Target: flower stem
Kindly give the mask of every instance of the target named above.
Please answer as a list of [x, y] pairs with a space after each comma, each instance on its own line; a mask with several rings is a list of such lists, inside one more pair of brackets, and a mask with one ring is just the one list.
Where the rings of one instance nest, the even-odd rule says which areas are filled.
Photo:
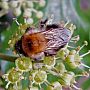
[[14, 62], [15, 60], [16, 59], [20, 56], [14, 56], [6, 55], [2, 53], [0, 53], [0, 59], [6, 60], [7, 61]]

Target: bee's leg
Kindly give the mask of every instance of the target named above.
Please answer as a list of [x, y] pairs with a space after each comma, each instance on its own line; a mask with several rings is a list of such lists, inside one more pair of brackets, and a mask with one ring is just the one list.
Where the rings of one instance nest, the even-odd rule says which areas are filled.
[[44, 56], [44, 52], [40, 52], [42, 53], [33, 54], [35, 55], [30, 55], [31, 58], [37, 61], [42, 60], [43, 60]]
[[45, 56], [49, 56], [56, 55], [56, 51], [53, 49], [49, 49], [51, 50], [47, 50], [44, 52]]

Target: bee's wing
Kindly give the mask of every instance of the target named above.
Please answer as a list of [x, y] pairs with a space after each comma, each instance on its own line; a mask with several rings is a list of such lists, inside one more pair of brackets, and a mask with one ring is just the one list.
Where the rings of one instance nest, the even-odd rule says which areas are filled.
[[64, 29], [58, 28], [57, 29], [53, 29], [43, 32], [45, 36], [45, 37], [48, 41], [47, 46], [47, 50], [53, 49], [57, 49], [56, 50], [65, 45], [68, 43], [71, 37], [71, 34], [69, 30], [68, 29]]

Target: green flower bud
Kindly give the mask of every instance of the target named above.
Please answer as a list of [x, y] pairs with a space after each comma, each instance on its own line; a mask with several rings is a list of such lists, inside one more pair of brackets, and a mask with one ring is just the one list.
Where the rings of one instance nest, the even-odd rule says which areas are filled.
[[6, 77], [4, 78], [6, 78], [8, 82], [13, 83], [15, 83], [21, 80], [21, 75], [22, 73], [18, 71], [14, 68], [13, 68], [10, 70], [9, 71]]
[[52, 90], [62, 90], [62, 86], [59, 82], [55, 82], [52, 84], [54, 87], [54, 89]]
[[69, 51], [68, 49], [60, 49], [62, 50], [58, 51], [56, 57], [60, 57], [63, 61], [67, 55], [68, 55]]
[[33, 63], [33, 68], [36, 69], [40, 69], [45, 65], [42, 63]]
[[33, 18], [28, 18], [26, 21], [27, 24], [33, 24]]
[[53, 90], [53, 87], [51, 86], [47, 86], [47, 89], [45, 90]]
[[39, 3], [40, 8], [41, 7], [44, 7], [46, 3], [46, 1], [45, 0], [41, 0]]
[[47, 86], [47, 90], [62, 90], [62, 87], [60, 83], [59, 82], [55, 82], [51, 84], [53, 85], [52, 86], [48, 85], [50, 86]]
[[74, 62], [65, 62], [67, 66], [68, 67], [72, 69], [74, 69], [78, 67], [78, 65]]
[[81, 61], [82, 58], [81, 58], [79, 54], [75, 54], [74, 56], [75, 62], [78, 66], [79, 65]]
[[55, 66], [55, 69], [58, 73], [63, 74], [66, 70], [64, 65], [61, 61], [59, 64], [58, 62]]
[[71, 55], [69, 55], [65, 58], [65, 62], [70, 68], [74, 69], [79, 66], [81, 61], [81, 56], [80, 58], [79, 54], [75, 54], [75, 51], [74, 50], [69, 53]]
[[43, 12], [41, 11], [37, 11], [36, 13], [36, 17], [39, 19], [43, 17]]
[[85, 40], [84, 43], [87, 47], [88, 43], [87, 40], [86, 42]]
[[4, 1], [1, 2], [1, 7], [6, 10], [10, 9], [9, 8], [8, 2]]
[[42, 84], [43, 82], [47, 80], [47, 75], [45, 71], [36, 71], [33, 75], [34, 82], [37, 84]]
[[76, 54], [76, 50], [71, 50], [69, 53], [69, 55], [75, 55]]
[[65, 59], [66, 62], [74, 62], [74, 55], [68, 55]]
[[31, 87], [30, 90], [39, 90], [38, 87]]
[[61, 58], [62, 59], [66, 58], [65, 57], [65, 52], [62, 48], [62, 50], [58, 51], [56, 56]]
[[17, 58], [15, 62], [17, 69], [24, 72], [30, 71], [31, 68], [32, 70], [32, 60], [31, 62], [30, 58], [26, 57], [19, 57], [21, 58]]
[[70, 68], [74, 69], [78, 66], [75, 62], [74, 55], [69, 55], [65, 58], [65, 62]]
[[34, 6], [33, 2], [28, 0], [26, 2], [26, 6], [29, 8], [33, 8]]
[[50, 68], [54, 67], [55, 63], [55, 58], [51, 56], [47, 56], [49, 57], [44, 57], [43, 63], [47, 66], [45, 67], [52, 69]]
[[13, 14], [16, 16], [20, 16], [21, 14], [21, 8], [19, 6], [18, 8], [14, 8], [13, 10]]
[[27, 8], [24, 9], [23, 17], [30, 18], [32, 15], [31, 9]]
[[9, 5], [11, 8], [16, 8], [17, 7], [19, 2], [17, 1], [11, 1], [10, 0]]
[[62, 85], [66, 86], [70, 86], [72, 81], [73, 81], [74, 75], [74, 73], [72, 72], [66, 72], [60, 77], [59, 81], [61, 84]]
[[74, 62], [74, 55], [69, 55], [65, 58], [66, 62]]

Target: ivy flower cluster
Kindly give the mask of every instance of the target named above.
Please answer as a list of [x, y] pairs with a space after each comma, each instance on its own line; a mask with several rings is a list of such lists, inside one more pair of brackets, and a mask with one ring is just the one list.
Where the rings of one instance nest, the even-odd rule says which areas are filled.
[[[13, 86], [12, 85], [13, 90], [16, 88], [18, 89], [15, 90], [19, 90], [18, 88], [21, 86], [23, 85], [19, 84], [23, 80], [24, 80], [28, 79], [29, 81], [28, 88], [27, 86], [26, 90], [39, 90], [45, 89], [42, 86], [42, 84], [46, 85], [46, 89], [44, 90], [63, 90], [63, 87], [69, 87], [71, 89], [76, 88], [74, 89], [81, 90], [81, 88], [76, 87], [75, 84], [77, 83], [75, 79], [79, 76], [84, 76], [88, 77], [89, 75], [89, 73], [82, 68], [80, 67], [83, 66], [89, 69], [90, 67], [86, 65], [82, 62], [83, 57], [90, 53], [90, 49], [87, 53], [81, 55], [80, 52], [83, 47], [88, 45], [88, 42], [86, 41], [83, 42], [85, 43], [81, 46], [70, 46], [70, 43], [72, 43], [71, 45], [76, 43], [80, 40], [79, 35], [72, 37], [69, 43], [59, 50], [56, 55], [50, 56], [46, 56], [41, 60], [38, 61], [30, 58], [30, 57], [25, 56], [21, 56], [16, 59], [15, 62], [16, 67], [12, 68], [7, 74], [3, 75], [3, 78], [8, 82], [6, 86], [6, 88], [10, 88], [10, 86], [8, 85], [12, 84]], [[27, 23], [24, 25], [19, 24], [19, 31], [23, 33], [22, 34], [22, 35], [17, 32], [16, 34], [15, 34], [17, 38], [20, 38], [20, 34], [21, 36], [26, 32], [22, 32], [22, 29], [25, 30], [26, 27], [27, 29]], [[72, 30], [76, 28], [72, 23], [67, 23], [63, 25], [65, 26], [64, 27], [69, 29]], [[10, 45], [13, 49], [16, 41], [14, 37], [9, 42]], [[51, 81], [49, 79], [50, 75], [51, 76], [57, 79], [53, 81]], [[76, 69], [80, 70], [80, 73], [76, 72]], [[28, 75], [26, 76], [24, 75], [28, 73]], [[22, 90], [21, 88], [20, 90]], [[17, 23], [17, 20], [16, 21]]]
[[7, 0], [1, 0], [0, 2], [0, 6], [1, 10], [0, 13], [0, 17], [6, 14], [10, 11], [15, 15], [13, 16], [17, 16], [16, 17], [21, 15], [22, 11], [23, 13], [23, 17], [26, 17], [27, 19], [27, 23], [32, 24], [33, 22], [33, 18], [32, 17], [34, 13], [35, 15], [38, 19], [39, 19], [43, 17], [43, 13], [40, 9], [39, 11], [40, 8], [45, 6], [46, 2], [45, 0], [9, 0], [11, 1]]

